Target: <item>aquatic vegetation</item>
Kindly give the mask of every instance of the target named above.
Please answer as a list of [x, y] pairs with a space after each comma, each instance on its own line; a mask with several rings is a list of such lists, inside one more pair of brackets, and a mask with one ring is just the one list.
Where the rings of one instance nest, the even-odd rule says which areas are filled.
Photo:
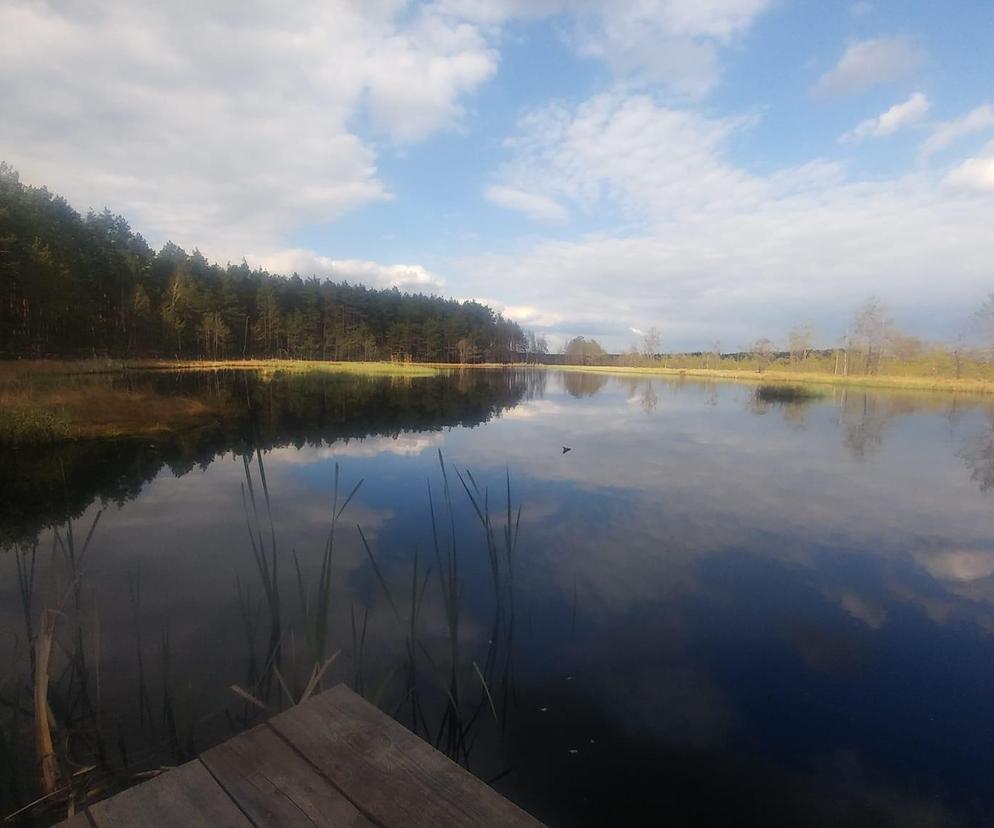
[[0, 444], [15, 446], [54, 442], [67, 438], [71, 432], [71, 421], [64, 410], [24, 400], [11, 401], [3, 398], [0, 402]]
[[754, 392], [756, 399], [761, 402], [790, 404], [791, 403], [803, 403], [815, 400], [825, 396], [825, 392], [809, 386], [786, 384], [780, 384], [764, 383], [756, 388]]
[[[284, 707], [302, 702], [329, 683], [332, 666], [343, 656], [352, 669], [336, 675], [399, 718], [407, 707], [410, 727], [455, 758], [468, 764], [476, 733], [486, 719], [499, 724], [507, 714], [506, 695], [511, 661], [509, 652], [498, 658], [498, 651], [513, 646], [513, 575], [521, 509], [512, 505], [509, 472], [505, 480], [507, 524], [501, 527], [490, 512], [490, 497], [468, 470], [455, 473], [483, 532], [481, 545], [490, 562], [497, 613], [482, 667], [474, 654], [464, 654], [460, 623], [464, 592], [459, 558], [474, 551], [460, 549], [449, 469], [439, 453], [442, 514], [436, 512], [436, 496], [429, 483], [425, 501], [434, 541], [434, 562], [413, 553], [408, 596], [395, 595], [364, 530], [355, 528], [401, 644], [402, 660], [369, 685], [364, 661], [371, 606], [349, 607], [350, 630], [332, 630], [331, 611], [336, 585], [334, 556], [342, 521], [364, 481], [344, 487], [336, 463], [327, 531], [315, 577], [292, 551], [298, 606], [290, 612], [281, 593], [286, 587], [264, 459], [260, 451], [244, 458], [243, 503], [254, 579], [235, 573], [235, 599], [244, 632], [246, 676], [222, 678], [232, 689], [231, 701], [219, 709], [198, 712], [190, 683], [176, 672], [174, 639], [166, 622], [150, 652], [143, 618], [145, 585], [138, 570], [128, 572], [127, 587], [134, 636], [133, 713], [138, 719], [124, 727], [119, 710], [107, 721], [101, 709], [99, 607], [88, 605], [89, 558], [102, 513], [97, 511], [81, 543], [71, 520], [52, 530], [52, 556], [41, 566], [36, 545], [13, 549], [31, 669], [0, 691], [13, 716], [0, 723], [0, 747], [33, 741], [35, 759], [30, 763], [0, 762], [6, 773], [5, 811], [48, 821], [71, 813], [85, 803], [144, 777], [160, 765], [184, 761], [211, 742], [202, 729], [222, 716], [233, 733]], [[433, 584], [441, 591], [448, 635], [444, 653], [432, 653], [421, 634], [421, 616], [426, 594]], [[351, 649], [328, 652], [333, 632], [335, 640], [351, 639]], [[503, 687], [503, 703], [495, 699], [494, 683]], [[261, 587], [262, 601], [253, 599], [253, 582]], [[18, 698], [25, 689], [31, 701], [23, 705]], [[40, 576], [49, 588], [38, 593]]]

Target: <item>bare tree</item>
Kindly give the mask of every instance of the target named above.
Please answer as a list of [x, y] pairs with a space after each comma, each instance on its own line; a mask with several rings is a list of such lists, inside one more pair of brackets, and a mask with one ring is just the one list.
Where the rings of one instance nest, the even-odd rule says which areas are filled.
[[987, 355], [994, 353], [994, 293], [992, 293], [981, 307], [974, 313], [971, 326], [976, 332]]
[[869, 297], [857, 311], [853, 317], [852, 334], [854, 342], [861, 350], [864, 360], [864, 373], [869, 374], [878, 369], [885, 344], [893, 326], [886, 306], [875, 297]]
[[970, 351], [968, 331], [964, 329], [960, 329], [954, 338], [951, 348], [951, 355], [953, 359], [955, 371], [955, 378], [960, 379], [962, 375], [963, 360], [968, 356]]
[[756, 362], [758, 372], [761, 373], [770, 362], [775, 352], [775, 348], [773, 342], [767, 338], [760, 338], [751, 346], [751, 352]]
[[716, 340], [712, 344], [710, 350], [704, 356], [705, 363], [704, 368], [716, 368], [719, 366], [721, 353], [720, 348], [720, 341]]
[[926, 349], [925, 343], [918, 338], [892, 329], [887, 338], [887, 349], [897, 360], [908, 361], [921, 357]]
[[813, 337], [813, 330], [810, 324], [804, 323], [792, 327], [788, 334], [788, 348], [791, 364], [795, 365], [804, 361], [812, 349]]
[[662, 343], [660, 331], [654, 325], [642, 334], [641, 345], [642, 355], [648, 359], [655, 359], [660, 352]]

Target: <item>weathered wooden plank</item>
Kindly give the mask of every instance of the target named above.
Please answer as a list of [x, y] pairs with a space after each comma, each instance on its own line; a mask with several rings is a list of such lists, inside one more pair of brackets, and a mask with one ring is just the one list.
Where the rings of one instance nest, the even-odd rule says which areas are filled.
[[164, 773], [149, 781], [89, 807], [90, 814], [99, 828], [189, 828], [193, 826], [216, 826], [226, 828], [251, 828], [250, 822], [221, 788], [198, 759]]
[[261, 725], [201, 754], [201, 760], [226, 792], [258, 828], [285, 826], [321, 826], [325, 828], [370, 828], [374, 826], [345, 797], [293, 750], [267, 725]]
[[542, 824], [344, 686], [339, 685], [273, 718], [269, 724], [343, 791], [364, 813], [388, 828], [437, 828], [441, 826], [538, 826]]

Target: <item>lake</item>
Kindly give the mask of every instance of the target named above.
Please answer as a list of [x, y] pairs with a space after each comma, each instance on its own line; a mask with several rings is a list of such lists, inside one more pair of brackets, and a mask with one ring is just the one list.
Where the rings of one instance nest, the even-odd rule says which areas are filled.
[[[994, 811], [994, 471], [993, 400], [980, 397], [825, 388], [820, 397], [758, 392], [755, 385], [524, 369], [456, 371], [429, 379], [336, 375], [262, 376], [246, 372], [144, 374], [112, 380], [210, 400], [219, 414], [210, 425], [171, 435], [2, 452], [0, 623], [4, 664], [4, 805], [28, 799], [35, 770], [18, 745], [31, 745], [25, 610], [36, 633], [43, 606], [60, 606], [52, 681], [55, 722], [69, 723], [73, 755], [81, 765], [104, 759], [103, 784], [192, 755], [266, 715], [231, 685], [275, 711], [303, 693], [318, 661], [323, 687], [344, 680], [549, 825], [682, 824], [946, 825], [984, 823]], [[332, 550], [326, 555], [332, 516], [362, 480], [336, 523]]]

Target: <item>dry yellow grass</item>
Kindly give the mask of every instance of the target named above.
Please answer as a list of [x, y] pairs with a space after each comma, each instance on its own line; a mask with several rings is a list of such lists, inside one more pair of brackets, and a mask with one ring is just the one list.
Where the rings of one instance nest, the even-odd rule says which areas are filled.
[[82, 359], [78, 360], [16, 360], [0, 362], [0, 386], [11, 381], [54, 375], [77, 375], [119, 373], [124, 371], [161, 370], [175, 371], [198, 370], [242, 370], [304, 372], [308, 371], [407, 376], [431, 376], [438, 372], [437, 366], [415, 363], [393, 362], [346, 362], [295, 360], [151, 360]]

